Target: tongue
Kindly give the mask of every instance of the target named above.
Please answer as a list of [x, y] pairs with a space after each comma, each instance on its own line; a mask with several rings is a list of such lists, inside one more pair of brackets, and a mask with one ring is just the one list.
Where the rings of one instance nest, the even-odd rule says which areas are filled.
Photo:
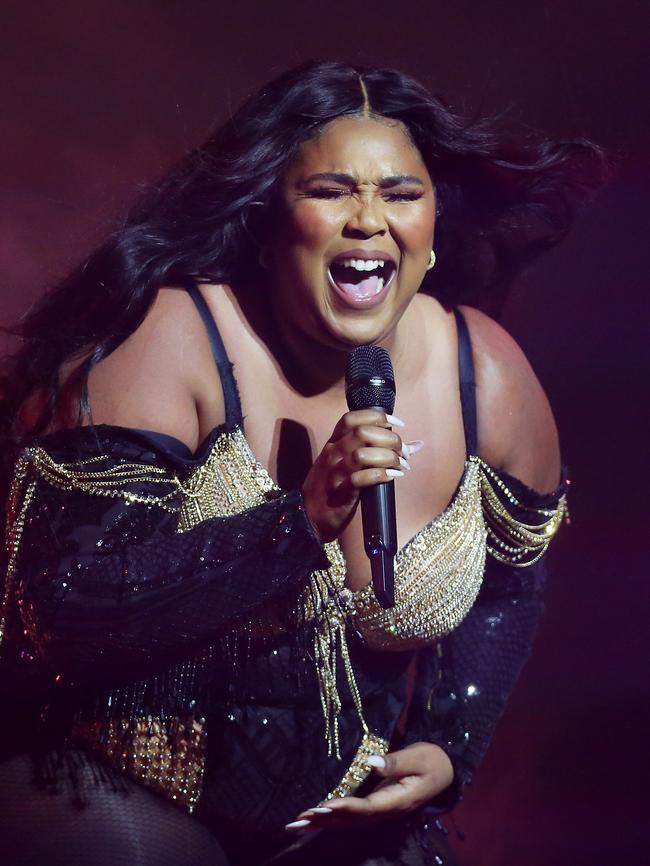
[[380, 282], [382, 278], [375, 275], [371, 275], [358, 282], [352, 283], [342, 281], [338, 279], [336, 281], [338, 287], [344, 292], [359, 298], [367, 297], [371, 297], [378, 293], [381, 289]]

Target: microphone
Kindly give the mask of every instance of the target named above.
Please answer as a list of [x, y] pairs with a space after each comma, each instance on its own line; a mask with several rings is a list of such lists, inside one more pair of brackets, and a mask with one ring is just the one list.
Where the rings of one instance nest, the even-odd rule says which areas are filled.
[[[394, 558], [397, 551], [397, 537], [394, 480], [362, 488], [360, 494], [365, 552], [370, 560], [373, 588], [376, 599], [382, 608], [389, 608], [395, 605], [394, 584]], [[345, 381], [347, 405], [350, 410], [373, 408], [392, 415], [395, 399], [395, 385], [392, 364], [388, 352], [379, 346], [365, 345], [355, 348], [348, 356]]]

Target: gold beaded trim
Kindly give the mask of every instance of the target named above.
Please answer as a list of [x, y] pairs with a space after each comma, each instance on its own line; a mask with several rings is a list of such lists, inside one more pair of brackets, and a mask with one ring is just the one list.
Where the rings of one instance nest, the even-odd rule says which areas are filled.
[[75, 738], [111, 761], [114, 765], [131, 778], [184, 807], [191, 813], [200, 798], [207, 750], [207, 736], [204, 718], [178, 717], [168, 720], [148, 715], [134, 720], [118, 719], [80, 723], [75, 726]]
[[218, 437], [205, 462], [194, 469], [180, 485], [182, 501], [178, 531], [185, 531], [210, 518], [234, 515], [262, 503], [273, 493], [279, 493], [280, 489], [263, 467], [255, 458], [242, 431], [238, 428], [232, 432], [224, 432]]
[[386, 609], [380, 606], [370, 585], [352, 594], [352, 620], [368, 645], [375, 649], [400, 651], [417, 648], [431, 643], [456, 627], [468, 613], [478, 594], [484, 574], [486, 532], [481, 499], [480, 468], [477, 462], [471, 459], [467, 461], [459, 489], [451, 504], [412, 539], [397, 555], [395, 565], [395, 607]]
[[355, 792], [371, 773], [372, 768], [368, 763], [368, 758], [372, 756], [383, 756], [388, 753], [389, 744], [387, 740], [377, 735], [366, 732], [363, 736], [361, 743], [350, 766], [339, 783], [327, 796], [327, 800], [349, 796]]
[[35, 479], [27, 482], [29, 465], [29, 461], [21, 457], [17, 462], [8, 498], [5, 536], [8, 561], [2, 605], [0, 612], [0, 645], [2, 642], [6, 627], [6, 618], [9, 604], [13, 594], [13, 583], [26, 517], [34, 496], [36, 485]]

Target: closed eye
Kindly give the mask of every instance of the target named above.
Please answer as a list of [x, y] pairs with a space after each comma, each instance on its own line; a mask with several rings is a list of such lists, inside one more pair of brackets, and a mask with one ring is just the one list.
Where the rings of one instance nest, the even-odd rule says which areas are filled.
[[305, 194], [308, 197], [328, 199], [333, 199], [342, 198], [350, 194], [350, 190], [339, 188], [333, 188], [319, 187], [308, 190]]
[[[305, 191], [304, 196], [309, 197], [323, 199], [340, 199], [352, 195], [352, 190], [340, 187], [336, 188], [328, 187], [318, 187]], [[423, 198], [424, 192], [419, 190], [383, 191], [382, 194], [383, 199], [388, 202], [412, 202]]]
[[423, 197], [423, 193], [418, 191], [405, 191], [403, 192], [386, 192], [382, 195], [386, 201], [392, 202], [405, 201], [405, 202], [416, 201]]

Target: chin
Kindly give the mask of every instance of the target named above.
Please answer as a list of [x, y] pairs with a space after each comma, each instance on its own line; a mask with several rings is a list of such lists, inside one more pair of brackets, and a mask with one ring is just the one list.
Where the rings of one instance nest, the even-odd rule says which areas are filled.
[[395, 327], [399, 319], [392, 316], [365, 315], [358, 312], [342, 315], [338, 313], [328, 316], [324, 324], [328, 335], [330, 344], [350, 349], [359, 345], [374, 344], [379, 343], [387, 337]]

